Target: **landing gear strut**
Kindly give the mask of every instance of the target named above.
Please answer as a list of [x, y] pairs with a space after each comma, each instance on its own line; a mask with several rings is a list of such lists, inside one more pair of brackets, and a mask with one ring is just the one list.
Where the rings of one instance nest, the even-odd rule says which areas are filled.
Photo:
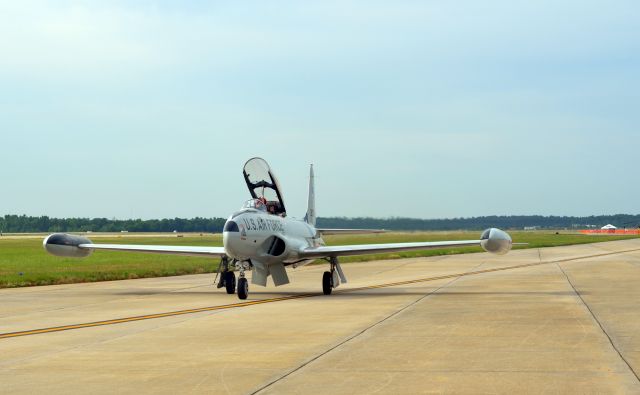
[[223, 287], [224, 285], [225, 287], [225, 275], [224, 275], [229, 269], [229, 259], [226, 255], [221, 257], [221, 258], [216, 276], [214, 280], [214, 284], [218, 279], [216, 286], [218, 289]]
[[245, 276], [245, 270], [249, 270], [250, 266], [250, 263], [245, 261], [241, 262], [237, 261], [235, 263], [236, 268], [239, 272], [239, 277], [237, 286], [237, 290], [238, 298], [242, 300], [247, 299], [249, 290], [248, 281]]
[[217, 284], [217, 288], [225, 287], [228, 294], [231, 294], [235, 293], [236, 284], [236, 280], [234, 272], [230, 268], [229, 259], [227, 256], [223, 256], [221, 259], [216, 277], [216, 280], [220, 276], [220, 278]]
[[326, 271], [323, 273], [322, 284], [323, 292], [325, 295], [329, 295], [332, 293], [332, 289], [338, 287], [341, 281], [345, 283], [347, 282], [346, 278], [343, 273], [338, 260], [336, 256], [329, 258], [330, 267], [330, 271]]

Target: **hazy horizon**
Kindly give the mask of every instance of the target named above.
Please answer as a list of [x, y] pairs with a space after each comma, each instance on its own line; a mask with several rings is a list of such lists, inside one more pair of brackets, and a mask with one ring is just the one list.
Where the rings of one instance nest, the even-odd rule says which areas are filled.
[[[520, 214], [516, 215], [504, 214], [500, 214], [460, 217], [436, 217], [430, 218], [408, 217], [378, 217], [364, 216], [360, 217], [338, 216], [320, 216], [317, 218], [344, 218], [348, 219], [365, 218], [369, 218], [375, 220], [389, 220], [398, 219], [421, 220], [429, 221], [432, 220], [445, 220], [464, 219], [488, 217], [498, 216], [499, 217], [548, 217], [571, 218], [609, 217], [612, 216], [640, 216], [640, 213], [614, 213], [610, 214], [597, 214], [581, 216], [556, 215], [552, 214], [548, 215], [534, 214]], [[15, 215], [20, 216], [25, 215], [28, 217], [40, 217], [45, 216], [54, 219], [74, 219], [78, 218], [117, 220], [117, 221], [136, 220], [171, 220], [177, 218], [184, 219], [205, 218], [210, 219], [214, 218], [219, 219], [226, 219], [230, 215], [222, 216], [217, 216], [205, 217], [201, 216], [189, 217], [166, 217], [144, 218], [124, 218], [97, 216], [95, 217], [55, 217], [44, 214], [40, 215], [33, 215], [9, 213], [7, 214], [1, 214], [0, 217], [4, 217], [8, 215]]]

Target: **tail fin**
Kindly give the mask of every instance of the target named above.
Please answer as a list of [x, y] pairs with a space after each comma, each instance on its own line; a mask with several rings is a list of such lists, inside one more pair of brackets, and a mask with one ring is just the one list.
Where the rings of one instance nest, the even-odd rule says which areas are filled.
[[313, 164], [311, 164], [310, 167], [309, 190], [308, 203], [308, 207], [307, 212], [305, 216], [305, 221], [314, 227], [316, 224], [316, 219], [315, 200], [314, 181], [314, 177]]

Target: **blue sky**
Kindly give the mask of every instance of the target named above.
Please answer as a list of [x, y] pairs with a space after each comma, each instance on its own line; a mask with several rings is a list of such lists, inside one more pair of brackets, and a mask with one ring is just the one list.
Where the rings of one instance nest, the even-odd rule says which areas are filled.
[[301, 216], [305, 212], [308, 164], [315, 163], [319, 216], [405, 216], [427, 218], [505, 214], [584, 215], [614, 213], [639, 213], [636, 175], [640, 117], [640, 3], [629, 1], [401, 1], [249, 2], [90, 1], [0, 2], [0, 125], [1, 163], [0, 214], [135, 218], [226, 216], [248, 197], [240, 172], [245, 159], [262, 155], [280, 177], [290, 215]]

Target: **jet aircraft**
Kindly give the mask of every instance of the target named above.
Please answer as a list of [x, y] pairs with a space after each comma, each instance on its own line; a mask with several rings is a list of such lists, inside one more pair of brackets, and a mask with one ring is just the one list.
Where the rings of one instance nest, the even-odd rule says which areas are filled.
[[[322, 237], [329, 234], [374, 233], [380, 230], [354, 229], [325, 229], [316, 227], [316, 217], [313, 164], [310, 168], [308, 207], [306, 214], [302, 220], [290, 218], [287, 214], [280, 185], [265, 159], [255, 157], [246, 162], [243, 169], [243, 175], [251, 197], [242, 207], [228, 218], [223, 229], [223, 247], [140, 245], [108, 244], [95, 244], [85, 237], [60, 233], [51, 234], [44, 239], [43, 244], [46, 251], [55, 256], [80, 258], [88, 256], [95, 250], [110, 250], [220, 258], [218, 288], [224, 287], [229, 294], [237, 293], [239, 299], [247, 299], [249, 289], [246, 272], [252, 270], [251, 283], [265, 287], [269, 276], [277, 287], [289, 283], [286, 267], [301, 267], [318, 260], [326, 260], [330, 268], [322, 274], [322, 291], [326, 296], [342, 283], [347, 283], [347, 279], [339, 261], [339, 257], [346, 256], [448, 247], [481, 246], [485, 251], [497, 254], [506, 254], [512, 247], [511, 237], [504, 231], [494, 228], [485, 229], [478, 240], [468, 240], [327, 246]], [[236, 271], [239, 277], [236, 285]]]

